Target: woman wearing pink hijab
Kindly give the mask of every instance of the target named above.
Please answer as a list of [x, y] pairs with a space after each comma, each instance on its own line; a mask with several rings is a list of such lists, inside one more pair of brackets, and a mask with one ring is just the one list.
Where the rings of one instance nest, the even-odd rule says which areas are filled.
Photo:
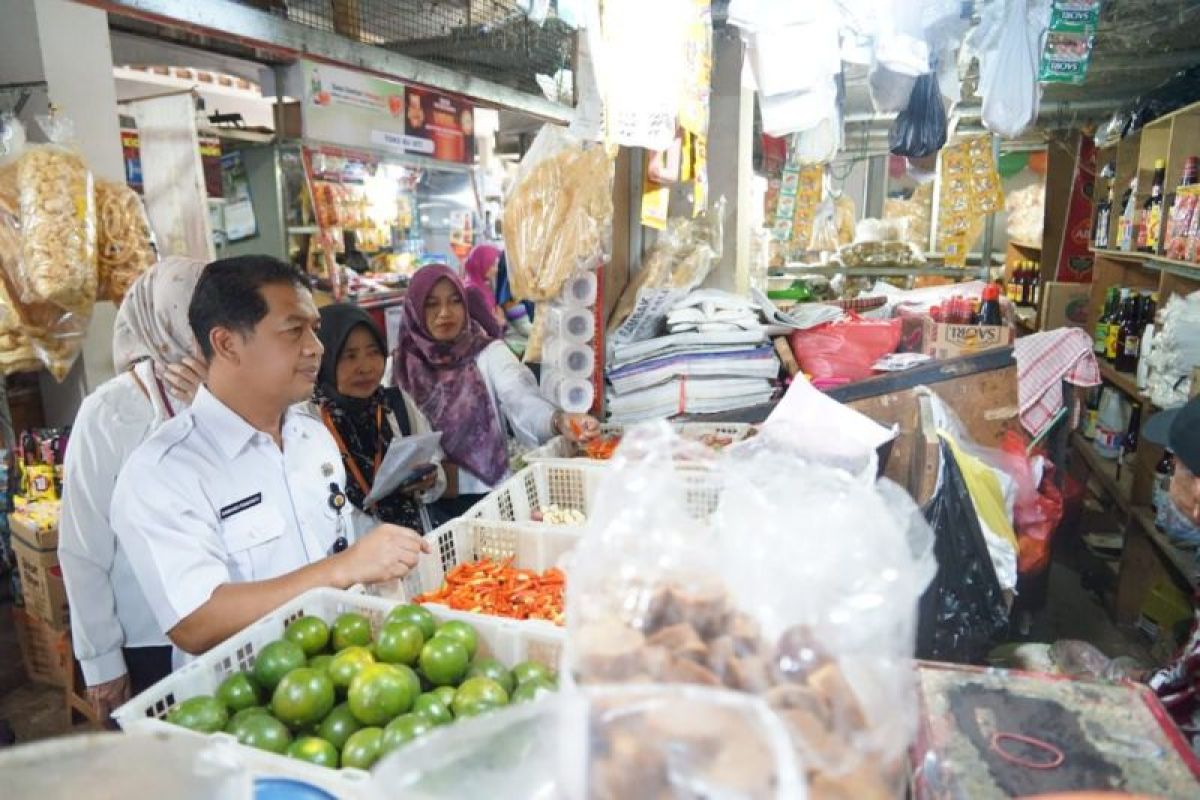
[[442, 503], [442, 511], [451, 516], [463, 513], [510, 474], [506, 428], [525, 445], [542, 444], [558, 433], [574, 441], [586, 441], [599, 435], [599, 422], [589, 415], [566, 414], [541, 396], [532, 373], [520, 363], [502, 340], [491, 338], [468, 311], [467, 289], [450, 267], [429, 264], [414, 275], [405, 298], [398, 345], [393, 358], [395, 380], [428, 419], [433, 429], [442, 433], [441, 445], [448, 461], [458, 466], [458, 497], [452, 506]]
[[466, 276], [465, 284], [467, 293], [467, 301], [473, 316], [481, 323], [486, 333], [493, 338], [501, 338], [507, 321], [505, 313], [496, 300], [494, 282], [502, 252], [500, 248], [489, 244], [482, 244], [474, 247], [466, 259], [464, 268]]

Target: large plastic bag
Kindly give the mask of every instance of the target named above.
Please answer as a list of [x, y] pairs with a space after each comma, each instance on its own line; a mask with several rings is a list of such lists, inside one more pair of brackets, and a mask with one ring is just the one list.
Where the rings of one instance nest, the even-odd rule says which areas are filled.
[[557, 297], [566, 281], [578, 271], [593, 269], [605, 260], [610, 248], [612, 213], [612, 190], [613, 162], [603, 147], [586, 146], [556, 125], [544, 125], [524, 158], [505, 204], [504, 233], [510, 280], [514, 296], [539, 303]]
[[978, 92], [982, 98], [981, 117], [986, 128], [1002, 136], [1016, 138], [1037, 120], [1041, 93], [1038, 77], [1041, 38], [1049, 21], [1048, 9], [1039, 25], [1032, 21], [1038, 18], [1038, 8], [1045, 5], [1044, 0], [1035, 0], [1031, 6], [1028, 0], [1005, 0], [1003, 4], [995, 4], [984, 11], [977, 38], [980, 55], [980, 80]]
[[681, 470], [674, 460], [685, 446], [664, 422], [628, 430], [599, 489], [587, 532], [567, 563], [568, 638], [563, 671], [578, 684], [617, 683], [693, 684], [734, 689], [762, 697], [782, 718], [808, 771], [812, 796], [892, 797], [903, 783], [904, 758], [915, 724], [911, 663], [916, 601], [933, 573], [931, 533], [902, 492], [880, 489], [842, 470], [802, 460], [780, 440], [746, 443], [716, 455], [696, 444], [691, 466]]
[[1001, 452], [1006, 471], [1014, 478], [1016, 485], [1013, 520], [1013, 526], [1018, 538], [1018, 572], [1023, 575], [1039, 573], [1049, 565], [1052, 539], [1063, 517], [1064, 509], [1063, 495], [1053, 479], [1054, 467], [1041, 452], [1031, 457], [1027, 452], [1026, 437], [1015, 431], [1008, 431], [1001, 442]]
[[938, 489], [925, 508], [925, 515], [934, 532], [938, 572], [927, 592], [921, 599], [916, 652], [919, 658], [962, 663], [980, 662], [996, 641], [1006, 632], [1008, 625], [1008, 609], [995, 573], [971, 498], [949, 445], [943, 442], [941, 449], [941, 470]]
[[805, 330], [792, 332], [791, 339], [793, 352], [802, 369], [816, 385], [851, 382], [868, 378], [874, 373], [873, 366], [882, 356], [895, 352], [900, 342], [901, 332], [901, 320], [867, 320], [850, 313], [846, 319]]
[[947, 134], [947, 120], [936, 74], [926, 74], [917, 78], [906, 107], [897, 117], [889, 132], [889, 149], [892, 154], [913, 158], [920, 158], [934, 154], [945, 145]]
[[599, 799], [721, 797], [769, 800], [804, 800], [803, 773], [784, 725], [762, 700], [741, 693], [690, 686], [600, 686], [581, 689], [567, 686], [559, 693], [437, 730], [381, 761], [373, 771], [373, 784], [412, 799], [461, 797]]

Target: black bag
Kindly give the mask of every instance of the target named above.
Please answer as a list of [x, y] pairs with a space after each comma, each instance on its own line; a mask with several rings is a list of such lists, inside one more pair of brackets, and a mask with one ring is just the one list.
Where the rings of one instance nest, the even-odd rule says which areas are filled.
[[907, 108], [899, 113], [889, 132], [889, 147], [892, 154], [913, 158], [921, 158], [934, 154], [945, 145], [947, 137], [947, 119], [936, 75], [932, 72], [918, 77], [911, 93]]
[[1009, 614], [968, 489], [949, 446], [943, 441], [941, 445], [941, 487], [923, 511], [935, 535], [934, 550], [938, 567], [936, 575], [920, 601], [916, 653], [918, 658], [959, 663], [980, 663], [999, 638], [1008, 630]]

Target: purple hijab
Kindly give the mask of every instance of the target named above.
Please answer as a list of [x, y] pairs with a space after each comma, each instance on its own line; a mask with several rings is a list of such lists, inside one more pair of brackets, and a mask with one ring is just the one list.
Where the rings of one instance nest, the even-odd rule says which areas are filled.
[[[411, 396], [436, 430], [442, 432], [441, 446], [450, 459], [491, 485], [496, 484], [508, 471], [506, 441], [483, 376], [476, 364], [476, 356], [493, 341], [468, 311], [466, 290], [458, 276], [447, 266], [436, 264], [423, 267], [413, 276], [405, 298], [397, 348], [393, 357], [395, 382]], [[450, 281], [463, 299], [467, 316], [465, 328], [453, 342], [440, 342], [433, 338], [425, 322], [425, 304], [435, 285], [443, 279]]]

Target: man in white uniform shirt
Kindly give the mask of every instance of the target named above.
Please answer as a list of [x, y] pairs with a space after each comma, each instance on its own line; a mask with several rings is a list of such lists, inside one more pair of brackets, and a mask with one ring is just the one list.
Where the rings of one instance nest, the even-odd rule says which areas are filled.
[[416, 532], [384, 523], [354, 541], [354, 511], [344, 499], [345, 471], [336, 445], [321, 420], [296, 405], [311, 397], [323, 351], [317, 336], [320, 317], [300, 274], [293, 267], [268, 256], [222, 259], [207, 266], [196, 287], [187, 316], [208, 365], [208, 376], [190, 408], [165, 424], [132, 455], [118, 478], [111, 513], [114, 527], [159, 624], [178, 649], [193, 655], [202, 653], [308, 589], [385, 581], [406, 576], [427, 546]]

